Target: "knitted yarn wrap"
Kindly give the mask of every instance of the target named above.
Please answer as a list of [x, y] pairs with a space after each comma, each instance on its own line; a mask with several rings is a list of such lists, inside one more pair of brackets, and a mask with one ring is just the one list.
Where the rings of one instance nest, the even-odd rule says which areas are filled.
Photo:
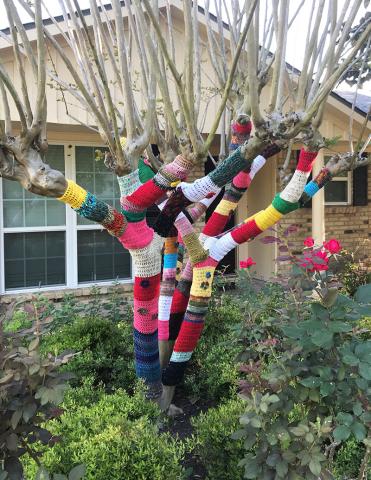
[[163, 244], [163, 238], [154, 233], [153, 240], [147, 246], [143, 248], [129, 250], [133, 259], [134, 271], [135, 275], [139, 277], [146, 277], [155, 275], [161, 272], [161, 260], [162, 262], [161, 252]]
[[230, 152], [236, 149], [248, 140], [252, 129], [252, 124], [250, 120], [245, 123], [240, 123], [234, 120], [231, 124], [231, 138], [229, 148]]

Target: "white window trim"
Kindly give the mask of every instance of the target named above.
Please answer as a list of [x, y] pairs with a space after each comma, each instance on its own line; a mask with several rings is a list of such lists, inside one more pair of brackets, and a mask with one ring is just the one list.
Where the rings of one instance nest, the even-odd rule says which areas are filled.
[[343, 182], [347, 182], [347, 201], [345, 202], [336, 202], [338, 201], [329, 202], [325, 201], [325, 205], [328, 206], [348, 206], [352, 204], [352, 176], [351, 171], [347, 172], [347, 177], [335, 177], [331, 179], [331, 182], [335, 182], [339, 181]]
[[[59, 291], [84, 288], [89, 288], [95, 285], [100, 286], [108, 286], [114, 284], [130, 284], [134, 282], [134, 270], [131, 262], [131, 277], [123, 279], [85, 282], [81, 283], [78, 282], [77, 259], [77, 230], [103, 230], [102, 226], [98, 224], [84, 225], [77, 225], [77, 215], [71, 208], [66, 205], [66, 220], [65, 225], [59, 226], [31, 227], [15, 227], [3, 228], [3, 212], [2, 179], [0, 176], [0, 295], [9, 295], [33, 293], [39, 293], [53, 291]], [[9, 233], [55, 232], [56, 231], [64, 231], [66, 246], [65, 252], [66, 266], [66, 284], [41, 287], [27, 287], [20, 289], [5, 290], [5, 267], [4, 244], [4, 234]], [[64, 145], [65, 173], [66, 177], [76, 182], [76, 170], [75, 147], [80, 146], [102, 147], [101, 143], [93, 142], [70, 142], [57, 141], [48, 143], [51, 145]]]

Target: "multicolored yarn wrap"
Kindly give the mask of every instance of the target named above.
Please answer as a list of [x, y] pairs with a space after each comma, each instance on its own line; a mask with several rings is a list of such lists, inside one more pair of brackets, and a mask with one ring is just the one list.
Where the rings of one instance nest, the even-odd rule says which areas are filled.
[[214, 273], [217, 262], [210, 258], [195, 265], [193, 271], [193, 280], [187, 310], [183, 321], [180, 328], [180, 331], [175, 343], [168, 367], [163, 372], [162, 379], [163, 385], [177, 385], [182, 378], [187, 364], [191, 357], [201, 335], [204, 325], [204, 321], [208, 308], [208, 304], [210, 296]]
[[[191, 258], [196, 259], [201, 255], [206, 258], [206, 253], [199, 248], [199, 243], [196, 235], [191, 225], [194, 222], [203, 214], [215, 198], [210, 198], [197, 203], [190, 208], [188, 212], [181, 213], [178, 217], [175, 222], [181, 242], [178, 242], [178, 237], [168, 237], [165, 241], [163, 269], [163, 273], [160, 291], [159, 306], [159, 321], [158, 325], [159, 333], [159, 341], [173, 341], [177, 336], [180, 326], [173, 316], [172, 321], [170, 321], [170, 313], [175, 291], [177, 270], [177, 264], [179, 269], [179, 275], [181, 267], [178, 263], [183, 261], [184, 245], [182, 235], [184, 235], [185, 239]], [[178, 305], [176, 299], [174, 305]], [[176, 298], [182, 298], [177, 295]], [[187, 308], [185, 304], [184, 311]]]
[[159, 216], [154, 227], [155, 231], [160, 235], [164, 237], [168, 236], [169, 228], [173, 225], [175, 220], [184, 207], [214, 195], [221, 188], [229, 182], [243, 169], [251, 167], [252, 162], [245, 159], [241, 152], [241, 148], [239, 146], [225, 161], [220, 164], [210, 173], [206, 176], [191, 183], [180, 183], [176, 190], [168, 200], [163, 210]]
[[174, 350], [168, 367], [163, 371], [162, 380], [164, 385], [176, 385], [181, 381], [187, 364], [200, 337], [211, 294], [212, 283], [215, 269], [220, 260], [231, 250], [240, 244], [250, 240], [279, 221], [283, 215], [299, 208], [299, 200], [303, 193], [306, 182], [303, 177], [308, 178], [316, 153], [309, 154], [303, 149], [300, 154], [297, 168], [291, 180], [284, 190], [274, 198], [271, 205], [221, 237], [205, 243], [205, 247], [210, 245], [208, 259], [195, 265], [193, 269], [193, 278], [189, 301], [183, 323], [181, 325], [179, 334], [174, 346]]
[[230, 152], [236, 149], [248, 140], [252, 129], [252, 124], [250, 120], [249, 120], [244, 123], [239, 122], [235, 121], [231, 123], [231, 138], [230, 142], [229, 147]]
[[[248, 188], [255, 175], [264, 165], [266, 160], [280, 151], [279, 147], [274, 144], [263, 150], [262, 154], [254, 159], [250, 169], [238, 173], [227, 187], [222, 199], [212, 214], [205, 226], [199, 238], [202, 244], [208, 249], [210, 244], [216, 241], [216, 236], [222, 233], [231, 215], [236, 208], [240, 199]], [[177, 338], [186, 310], [189, 297], [192, 275], [184, 278], [183, 274], [175, 292], [170, 314], [170, 322], [173, 341]], [[190, 261], [188, 262], [186, 273], [191, 267]], [[182, 293], [178, 290], [182, 288]]]
[[325, 166], [314, 179], [307, 183], [305, 187], [304, 192], [299, 201], [300, 206], [304, 206], [312, 197], [332, 179], [332, 176], [329, 170]]
[[132, 210], [144, 210], [160, 200], [165, 194], [169, 190], [175, 187], [178, 183], [186, 178], [192, 166], [185, 158], [180, 155], [178, 155], [173, 162], [164, 166], [158, 171], [154, 177], [148, 180], [129, 195], [126, 196], [126, 204], [131, 206]]
[[89, 220], [99, 223], [112, 235], [118, 237], [124, 235], [127, 228], [127, 221], [124, 215], [123, 215], [111, 206], [100, 200], [94, 195], [84, 189], [71, 180], [67, 180], [67, 188], [62, 197], [59, 197], [58, 200], [71, 206], [76, 212], [78, 214]]
[[160, 289], [159, 306], [158, 330], [159, 334], [159, 340], [169, 340], [169, 322], [171, 305], [176, 283], [176, 271], [178, 259], [178, 238], [177, 237], [170, 237], [166, 238], [165, 243], [164, 250], [163, 271], [161, 285]]

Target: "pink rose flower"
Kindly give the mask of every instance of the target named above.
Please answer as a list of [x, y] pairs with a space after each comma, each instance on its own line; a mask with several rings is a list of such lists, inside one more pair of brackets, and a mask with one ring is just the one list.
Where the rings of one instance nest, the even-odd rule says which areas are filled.
[[305, 242], [303, 242], [306, 247], [313, 247], [314, 245], [314, 239], [312, 237], [308, 237], [303, 241]]
[[339, 241], [335, 239], [331, 239], [323, 243], [325, 249], [332, 254], [335, 254], [339, 252], [342, 248], [342, 247]]
[[242, 269], [249, 268], [254, 265], [256, 265], [256, 264], [251, 257], [248, 257], [246, 260], [240, 261], [240, 268]]

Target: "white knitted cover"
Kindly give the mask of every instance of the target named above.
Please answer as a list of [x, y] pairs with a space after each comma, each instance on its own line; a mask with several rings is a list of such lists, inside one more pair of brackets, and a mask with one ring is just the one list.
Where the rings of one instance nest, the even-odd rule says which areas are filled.
[[160, 322], [161, 321], [168, 321], [170, 316], [170, 312], [172, 301], [172, 297], [170, 296], [161, 295], [159, 298], [158, 317]]
[[251, 167], [250, 172], [249, 172], [251, 180], [252, 180], [258, 171], [265, 165], [266, 161], [266, 160], [263, 156], [259, 155], [253, 160]]
[[173, 351], [172, 355], [171, 356], [170, 361], [175, 362], [184, 362], [189, 361], [192, 355], [192, 352], [183, 352]]
[[235, 242], [230, 232], [228, 232], [222, 237], [218, 239], [212, 243], [211, 240], [216, 240], [210, 237], [210, 245], [208, 248], [208, 241], [204, 243], [204, 247], [209, 249], [209, 256], [213, 258], [214, 260], [219, 261], [230, 251], [235, 248], [239, 243]]
[[161, 252], [163, 244], [164, 239], [155, 233], [153, 239], [149, 245], [143, 248], [139, 249], [131, 249], [130, 252], [133, 260], [134, 272], [135, 276], [142, 277], [144, 278], [156, 275], [161, 272], [161, 265], [162, 259]]
[[120, 188], [121, 196], [123, 197], [127, 196], [131, 194], [138, 188], [143, 184], [140, 181], [139, 175], [139, 171], [137, 168], [134, 172], [130, 173], [127, 175], [121, 177], [117, 177], [117, 180]]
[[282, 192], [280, 193], [280, 197], [284, 200], [293, 203], [297, 202], [300, 198], [304, 190], [310, 172], [304, 172], [296, 170], [293, 176], [288, 184]]
[[205, 198], [208, 194], [217, 192], [221, 189], [216, 185], [215, 186], [214, 182], [207, 176], [192, 182], [194, 183], [189, 183], [183, 182], [179, 185], [183, 192], [186, 197], [192, 202], [200, 201]]

